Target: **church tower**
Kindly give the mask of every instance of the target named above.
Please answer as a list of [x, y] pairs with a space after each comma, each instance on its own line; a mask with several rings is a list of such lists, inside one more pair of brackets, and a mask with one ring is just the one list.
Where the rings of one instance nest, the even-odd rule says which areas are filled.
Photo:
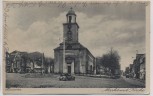
[[63, 23], [63, 42], [60, 43], [58, 47], [54, 49], [54, 72], [57, 73], [62, 73], [79, 74], [92, 74], [94, 71], [96, 67], [95, 66], [95, 57], [91, 54], [89, 50], [81, 44], [80, 43], [78, 39], [78, 34], [79, 26], [76, 19], [77, 16], [72, 8], [70, 8], [70, 9], [66, 15], [66, 23]]
[[65, 42], [68, 43], [74, 43], [78, 42], [78, 31], [79, 27], [76, 21], [76, 15], [72, 8], [71, 8], [66, 15], [67, 22], [63, 24], [63, 28], [64, 32], [63, 31], [64, 34], [63, 35], [65, 39]]

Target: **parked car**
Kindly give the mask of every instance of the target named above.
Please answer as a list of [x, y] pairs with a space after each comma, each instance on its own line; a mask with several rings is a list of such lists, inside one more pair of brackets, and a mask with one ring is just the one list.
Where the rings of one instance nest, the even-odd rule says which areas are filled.
[[129, 75], [129, 78], [133, 78], [133, 74], [131, 72]]
[[126, 78], [129, 78], [129, 74], [126, 74]]
[[75, 80], [75, 77], [70, 74], [66, 73], [65, 74], [61, 74], [59, 78], [60, 81], [68, 81]]
[[111, 76], [110, 77], [110, 78], [114, 79], [118, 79], [122, 76], [120, 74], [116, 74]]

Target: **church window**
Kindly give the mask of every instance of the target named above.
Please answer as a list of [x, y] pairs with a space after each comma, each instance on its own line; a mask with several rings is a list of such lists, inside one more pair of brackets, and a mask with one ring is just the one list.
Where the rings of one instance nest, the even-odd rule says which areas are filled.
[[69, 16], [69, 23], [71, 23], [72, 17], [73, 16]]

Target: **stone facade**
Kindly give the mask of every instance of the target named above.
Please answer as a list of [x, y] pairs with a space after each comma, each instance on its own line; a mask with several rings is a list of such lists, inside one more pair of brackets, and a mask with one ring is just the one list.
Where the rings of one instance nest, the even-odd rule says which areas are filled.
[[143, 55], [140, 60], [140, 79], [146, 80], [145, 79], [145, 73], [146, 75], [145, 66], [145, 55]]
[[90, 52], [87, 48], [80, 44], [78, 40], [78, 32], [79, 26], [76, 22], [76, 16], [75, 12], [71, 9], [70, 9], [66, 16], [67, 18], [67, 23], [64, 23], [63, 26], [63, 38], [64, 38], [62, 43], [60, 43], [60, 46], [54, 49], [54, 73], [63, 73], [80, 74], [92, 74], [94, 73], [96, 69], [95, 64], [95, 58]]
[[134, 59], [133, 64], [130, 64], [129, 69], [129, 73], [128, 71], [127, 75], [128, 73], [131, 78], [135, 78], [145, 80], [145, 73], [146, 75], [145, 64], [146, 64], [145, 61], [145, 54], [136, 54], [136, 59]]

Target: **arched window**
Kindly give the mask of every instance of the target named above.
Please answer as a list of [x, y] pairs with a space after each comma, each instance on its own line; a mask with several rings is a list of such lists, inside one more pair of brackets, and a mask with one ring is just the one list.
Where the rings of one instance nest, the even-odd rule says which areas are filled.
[[90, 65], [90, 70], [92, 73], [92, 65]]
[[69, 23], [71, 23], [72, 17], [73, 16], [69, 16]]

